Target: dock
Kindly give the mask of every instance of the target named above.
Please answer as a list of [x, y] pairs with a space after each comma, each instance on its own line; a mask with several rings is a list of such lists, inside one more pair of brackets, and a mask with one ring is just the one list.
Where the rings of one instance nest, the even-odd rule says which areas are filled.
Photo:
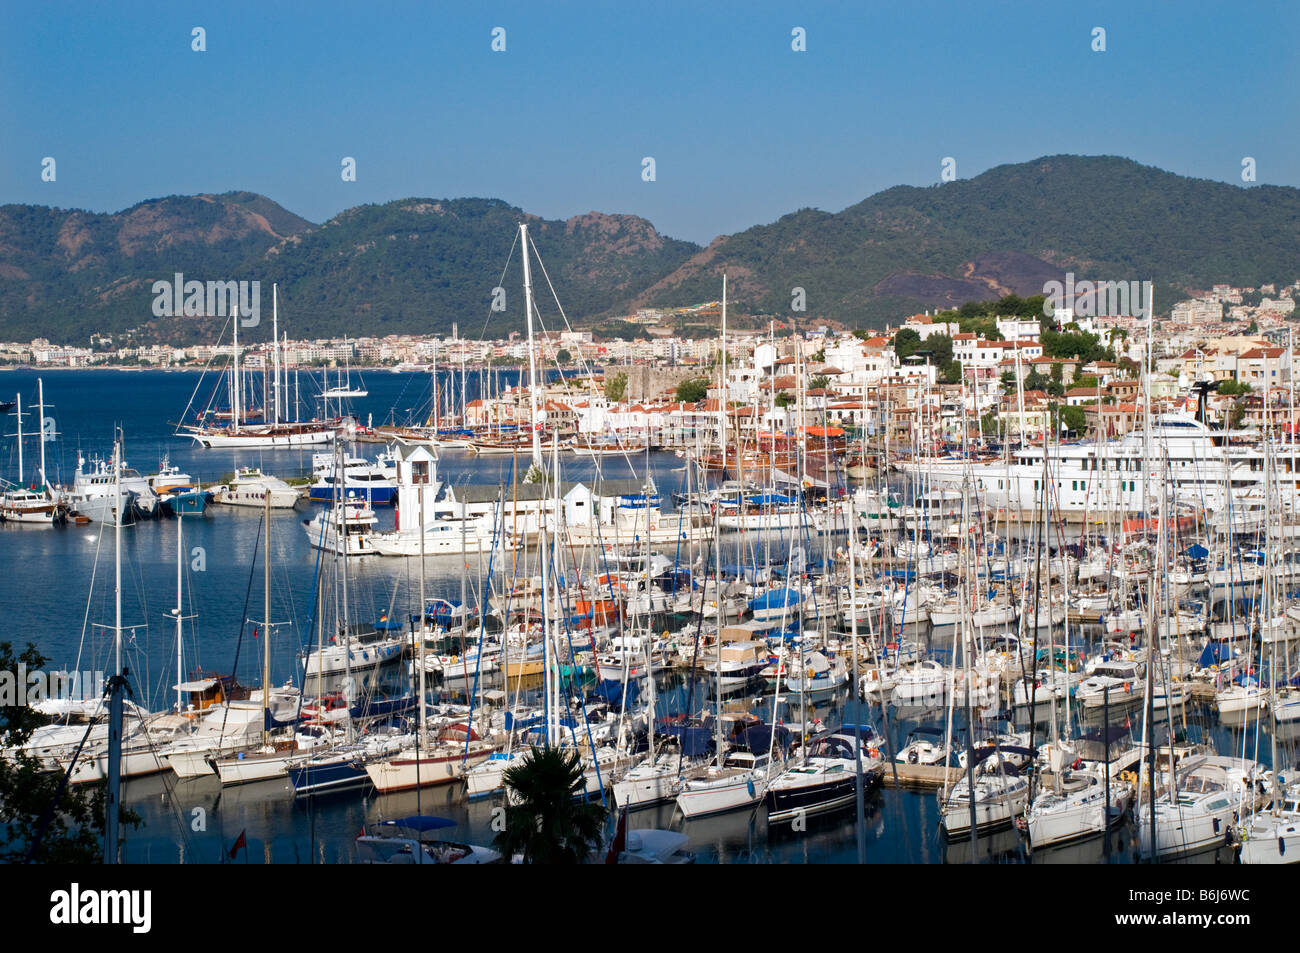
[[[954, 784], [966, 775], [966, 769], [958, 767], [945, 767], [941, 765], [926, 765], [903, 763], [892, 765], [887, 762], [882, 766], [882, 786], [916, 790], [940, 790], [947, 784]], [[893, 767], [897, 767], [897, 786], [894, 781]]]

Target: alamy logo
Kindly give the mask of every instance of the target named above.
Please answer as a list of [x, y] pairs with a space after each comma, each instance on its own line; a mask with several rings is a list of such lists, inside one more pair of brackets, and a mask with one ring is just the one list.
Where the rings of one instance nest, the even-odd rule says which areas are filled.
[[104, 695], [105, 677], [104, 672], [27, 671], [25, 665], [20, 662], [16, 672], [6, 670], [0, 671], [0, 707], [21, 706], [30, 706], [46, 700], [79, 700], [100, 698]]
[[68, 890], [54, 891], [51, 895], [50, 922], [54, 924], [129, 924], [136, 934], [151, 932], [151, 890], [83, 890], [74, 881]]
[[1043, 287], [1044, 300], [1043, 312], [1046, 317], [1053, 318], [1057, 309], [1072, 309], [1076, 316], [1140, 316], [1149, 318], [1152, 305], [1152, 281], [1075, 281], [1073, 272], [1067, 272], [1065, 282], [1049, 281]]
[[182, 273], [175, 273], [172, 281], [160, 280], [154, 282], [151, 290], [154, 295], [153, 314], [158, 317], [182, 317], [223, 316], [239, 314], [243, 327], [254, 327], [260, 323], [260, 281], [186, 281]]

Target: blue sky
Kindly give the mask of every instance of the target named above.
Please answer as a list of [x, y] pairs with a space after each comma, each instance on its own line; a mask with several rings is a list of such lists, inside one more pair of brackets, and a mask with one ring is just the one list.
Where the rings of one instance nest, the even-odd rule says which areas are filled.
[[[114, 211], [159, 195], [248, 189], [316, 222], [350, 206], [410, 196], [501, 198], [550, 219], [595, 210], [643, 215], [669, 236], [703, 242], [806, 206], [836, 211], [891, 185], [936, 183], [944, 156], [956, 158], [958, 177], [1050, 153], [1118, 154], [1182, 174], [1240, 183], [1241, 160], [1255, 157], [1259, 183], [1299, 185], [1297, 4], [963, 2], [820, 4], [745, 2], [681, 3], [127, 2], [0, 5], [0, 200]], [[357, 182], [341, 181], [342, 157], [357, 159]], [[57, 181], [40, 180], [44, 156], [57, 159]], [[791, 51], [791, 29], [806, 29], [807, 52]], [[191, 51], [191, 29], [205, 28], [207, 52]], [[491, 52], [492, 29], [506, 28], [506, 52]], [[1106, 52], [1092, 51], [1092, 29], [1106, 29]], [[656, 182], [641, 180], [644, 156], [656, 160]]]

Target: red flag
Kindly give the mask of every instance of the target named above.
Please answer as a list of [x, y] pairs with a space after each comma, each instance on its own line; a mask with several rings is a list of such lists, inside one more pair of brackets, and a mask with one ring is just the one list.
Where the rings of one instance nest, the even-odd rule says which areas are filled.
[[245, 835], [246, 831], [241, 831], [241, 833], [235, 842], [229, 853], [230, 858], [234, 859], [238, 851], [242, 848], [246, 848], [246, 839]]
[[616, 833], [605, 860], [605, 864], [616, 864], [620, 853], [626, 849], [626, 830], [629, 810], [625, 807], [620, 814]]
[[257, 626], [255, 626], [252, 636], [255, 639], [259, 637], [259, 630]]

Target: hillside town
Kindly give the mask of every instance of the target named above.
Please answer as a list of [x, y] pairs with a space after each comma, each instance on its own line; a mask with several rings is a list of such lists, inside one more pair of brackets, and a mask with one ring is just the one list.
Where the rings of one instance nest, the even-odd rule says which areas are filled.
[[[813, 424], [892, 436], [898, 446], [934, 446], [980, 435], [1040, 443], [1045, 435], [1118, 437], [1141, 425], [1147, 322], [1142, 315], [1087, 315], [1056, 308], [1051, 318], [1021, 314], [968, 320], [957, 311], [913, 314], [894, 327], [843, 333], [821, 326], [795, 333], [794, 324], [770, 319], [766, 328], [729, 329], [726, 343], [729, 426], [743, 438]], [[566, 330], [536, 342], [539, 359], [566, 372], [546, 386], [547, 426], [566, 435], [647, 434], [658, 445], [680, 445], [701, 431], [719, 428], [719, 338], [681, 337], [671, 329], [673, 321], [698, 325], [718, 315], [719, 301], [683, 309], [641, 311], [626, 318], [648, 332], [633, 340], [605, 339], [591, 330]], [[1291, 427], [1295, 409], [1291, 354], [1297, 285], [1244, 288], [1222, 285], [1173, 306], [1168, 317], [1153, 323], [1149, 395], [1153, 411], [1197, 410], [1193, 384], [1210, 382], [1201, 412], [1207, 423], [1220, 428]], [[445, 338], [406, 335], [284, 342], [279, 358], [285, 370], [344, 367], [417, 371], [522, 365], [528, 358], [528, 340], [517, 333], [498, 341], [468, 340], [455, 329]], [[0, 365], [53, 367], [127, 366], [191, 369], [222, 365], [234, 351], [231, 345], [114, 347], [106, 335], [86, 347], [59, 346], [42, 339], [0, 345]], [[527, 423], [530, 406], [525, 389], [508, 387], [465, 404], [463, 427]], [[269, 348], [252, 345], [242, 358], [249, 370], [265, 365]]]

